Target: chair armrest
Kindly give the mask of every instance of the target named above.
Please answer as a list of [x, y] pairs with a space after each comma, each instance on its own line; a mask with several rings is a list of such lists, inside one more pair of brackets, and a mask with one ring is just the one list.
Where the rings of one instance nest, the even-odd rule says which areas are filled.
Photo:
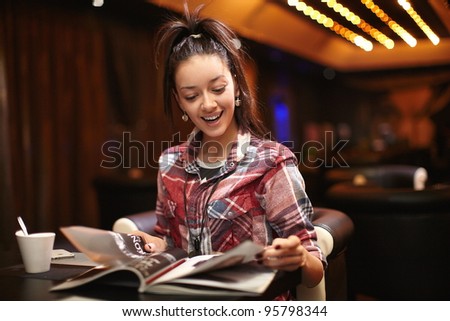
[[[315, 228], [317, 236], [317, 244], [321, 249], [329, 264], [335, 257], [344, 252], [353, 233], [354, 226], [352, 221], [347, 215], [340, 211], [328, 208], [316, 207], [313, 213], [312, 222]], [[320, 283], [314, 287], [309, 288], [302, 284], [297, 285], [296, 290], [296, 299], [302, 301], [323, 301], [327, 300], [327, 288], [326, 284], [330, 280], [327, 276], [327, 271], [325, 274]], [[345, 278], [344, 274], [341, 278]]]
[[138, 230], [145, 232], [149, 234], [154, 234], [154, 228], [156, 224], [157, 219], [155, 210], [148, 211], [134, 214], [128, 215], [118, 219], [114, 223], [112, 230], [115, 232], [125, 233], [129, 233], [133, 231]]
[[[316, 207], [314, 211], [312, 222], [316, 229], [318, 236], [319, 245], [327, 257], [333, 258], [345, 250], [354, 232], [354, 224], [350, 217], [338, 210], [328, 208]], [[320, 240], [324, 238], [326, 240]]]

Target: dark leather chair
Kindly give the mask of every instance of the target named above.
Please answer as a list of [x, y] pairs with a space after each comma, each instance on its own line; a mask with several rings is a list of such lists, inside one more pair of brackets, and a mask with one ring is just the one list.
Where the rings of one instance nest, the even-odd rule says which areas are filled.
[[388, 188], [372, 184], [356, 185], [350, 182], [334, 184], [326, 193], [326, 205], [342, 211], [351, 217], [355, 226], [355, 232], [347, 251], [350, 299], [361, 297], [382, 300], [450, 300], [450, 275], [448, 271], [450, 260], [450, 185], [437, 185], [429, 186], [422, 190], [415, 190], [411, 188]]
[[[307, 288], [302, 285], [297, 286], [297, 299], [306, 301], [313, 300], [347, 300], [346, 260], [345, 257], [347, 246], [353, 234], [353, 224], [347, 215], [340, 211], [327, 208], [315, 208], [313, 220], [317, 233], [319, 245], [328, 258], [328, 269], [326, 270], [325, 277], [319, 285], [313, 288]], [[120, 218], [114, 223], [113, 230], [117, 232], [128, 233], [137, 229], [153, 235], [153, 228], [156, 222], [156, 216], [153, 210], [141, 213], [138, 213]]]

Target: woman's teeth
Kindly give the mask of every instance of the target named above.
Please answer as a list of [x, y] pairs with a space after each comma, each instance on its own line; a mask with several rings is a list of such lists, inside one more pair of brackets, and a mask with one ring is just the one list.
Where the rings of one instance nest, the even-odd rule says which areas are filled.
[[221, 114], [219, 114], [219, 115], [207, 117], [201, 117], [206, 121], [214, 121], [218, 119], [219, 117], [220, 119]]

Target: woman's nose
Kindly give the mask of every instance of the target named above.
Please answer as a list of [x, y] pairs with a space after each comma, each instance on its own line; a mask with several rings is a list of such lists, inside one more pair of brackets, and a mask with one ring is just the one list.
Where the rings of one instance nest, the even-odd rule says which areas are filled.
[[215, 108], [217, 105], [216, 101], [215, 100], [211, 95], [205, 94], [203, 98], [203, 102], [201, 106], [203, 110], [208, 111]]

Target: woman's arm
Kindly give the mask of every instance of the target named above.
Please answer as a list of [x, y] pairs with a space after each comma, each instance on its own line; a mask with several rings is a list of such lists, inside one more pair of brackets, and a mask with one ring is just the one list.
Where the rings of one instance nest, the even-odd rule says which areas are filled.
[[304, 180], [298, 169], [294, 156], [288, 151], [284, 151], [266, 174], [264, 179], [262, 180], [266, 214], [271, 227], [275, 230], [277, 236], [261, 255], [260, 263], [275, 269], [291, 271], [301, 268], [302, 278], [304, 284], [309, 287], [317, 285], [323, 277], [326, 260], [321, 250], [317, 245], [317, 236], [311, 220], [313, 208], [305, 190]]

